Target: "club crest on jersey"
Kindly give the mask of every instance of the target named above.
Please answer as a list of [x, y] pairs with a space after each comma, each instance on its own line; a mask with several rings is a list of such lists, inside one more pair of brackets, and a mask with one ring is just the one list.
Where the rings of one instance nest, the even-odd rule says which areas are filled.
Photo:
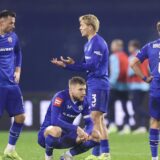
[[8, 42], [11, 43], [12, 43], [13, 40], [12, 37], [8, 37]]
[[78, 109], [82, 111], [83, 109], [83, 105], [79, 105], [81, 106], [78, 106]]
[[63, 101], [64, 100], [58, 97], [54, 100], [54, 101], [53, 105], [59, 107], [60, 107]]

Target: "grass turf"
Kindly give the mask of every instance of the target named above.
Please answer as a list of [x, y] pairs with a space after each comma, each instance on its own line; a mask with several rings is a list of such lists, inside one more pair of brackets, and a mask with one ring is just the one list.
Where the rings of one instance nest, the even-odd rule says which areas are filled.
[[[148, 139], [148, 134], [132, 135], [133, 134], [127, 135], [110, 134], [110, 144], [112, 160], [149, 160], [151, 159], [150, 154]], [[18, 153], [23, 159], [24, 160], [44, 160], [44, 149], [40, 147], [37, 143], [37, 132], [22, 132], [22, 133], [18, 142], [17, 145], [16, 149]], [[7, 143], [8, 136], [8, 132], [0, 132], [0, 154], [2, 155], [4, 149]], [[65, 151], [63, 150], [54, 150], [54, 160], [59, 160], [60, 155]], [[75, 157], [75, 160], [82, 160], [86, 157], [92, 152], [89, 151], [85, 153]]]

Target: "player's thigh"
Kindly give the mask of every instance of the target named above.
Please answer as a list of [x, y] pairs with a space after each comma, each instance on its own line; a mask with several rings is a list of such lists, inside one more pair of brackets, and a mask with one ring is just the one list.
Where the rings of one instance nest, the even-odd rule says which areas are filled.
[[150, 96], [149, 103], [149, 112], [150, 116], [157, 120], [160, 120], [160, 97], [154, 97]]
[[88, 101], [92, 111], [98, 111], [100, 112], [107, 113], [108, 109], [109, 94], [109, 90], [93, 89], [88, 89], [87, 98], [88, 96]]
[[0, 117], [1, 117], [7, 104], [6, 103], [6, 99], [8, 91], [6, 87], [0, 87]]
[[77, 133], [74, 131], [67, 132], [63, 131], [62, 134], [61, 138], [59, 139], [59, 143], [56, 144], [56, 148], [59, 149], [69, 148], [74, 146], [78, 143], [76, 141], [77, 137]]
[[6, 109], [8, 113], [10, 116], [10, 117], [22, 114], [24, 113], [24, 110], [23, 99], [21, 91], [18, 85], [14, 85], [10, 87], [8, 92], [7, 101], [7, 105]]
[[62, 129], [58, 126], [48, 126], [45, 130], [44, 135], [45, 137], [49, 135], [50, 135], [54, 137], [60, 137], [62, 134]]

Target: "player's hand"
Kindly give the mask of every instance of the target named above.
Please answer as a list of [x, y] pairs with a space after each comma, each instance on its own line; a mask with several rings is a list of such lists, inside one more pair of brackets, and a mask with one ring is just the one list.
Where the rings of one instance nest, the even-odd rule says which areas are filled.
[[60, 58], [62, 62], [66, 63], [67, 64], [74, 64], [75, 62], [72, 58], [68, 57], [66, 58], [68, 59], [65, 59], [61, 56]]
[[80, 140], [83, 141], [87, 141], [89, 139], [89, 135], [85, 132], [84, 131], [82, 128], [78, 127], [77, 130], [77, 134]]
[[150, 83], [153, 79], [154, 77], [153, 76], [149, 76], [148, 78], [147, 76], [147, 80], [146, 78], [145, 82]]
[[61, 67], [65, 68], [66, 66], [66, 65], [63, 61], [56, 59], [58, 58], [54, 58], [51, 60], [51, 64], [52, 63], [60, 67]]
[[93, 130], [91, 134], [90, 136], [89, 134], [89, 140], [92, 140], [98, 142], [100, 141], [100, 132], [96, 130]]
[[14, 79], [17, 84], [19, 83], [20, 79], [20, 72], [19, 71], [15, 71], [14, 74]]

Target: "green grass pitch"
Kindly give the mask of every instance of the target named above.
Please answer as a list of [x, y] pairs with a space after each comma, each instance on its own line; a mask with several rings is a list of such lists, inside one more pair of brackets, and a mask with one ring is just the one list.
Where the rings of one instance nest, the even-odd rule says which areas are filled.
[[[125, 135], [111, 134], [110, 137], [110, 144], [112, 160], [151, 160], [150, 153], [148, 142], [148, 134], [135, 135], [129, 134], [131, 135]], [[18, 142], [17, 145], [16, 149], [18, 153], [22, 158], [23, 156], [23, 160], [44, 160], [44, 149], [40, 147], [37, 143], [37, 134], [38, 133], [30, 131], [32, 132], [22, 132], [22, 133]], [[2, 155], [4, 149], [6, 145], [8, 137], [8, 133], [6, 132], [0, 132], [0, 154]], [[54, 160], [59, 160], [60, 155], [65, 151], [63, 150], [54, 150]], [[75, 160], [83, 160], [86, 156], [90, 154], [90, 151], [75, 157]]]

